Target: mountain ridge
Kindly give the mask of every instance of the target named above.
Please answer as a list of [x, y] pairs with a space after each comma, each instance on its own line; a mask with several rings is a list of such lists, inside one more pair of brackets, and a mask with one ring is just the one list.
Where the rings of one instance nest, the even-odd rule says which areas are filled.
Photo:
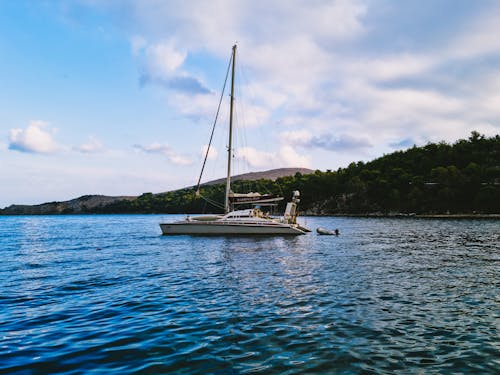
[[[0, 215], [38, 215], [61, 214], [81, 214], [121, 201], [134, 201], [141, 196], [110, 196], [95, 194], [97, 195], [84, 195], [80, 197], [65, 201], [57, 201], [49, 202], [33, 205], [13, 204], [0, 210]], [[297, 173], [308, 174], [315, 172], [309, 168], [278, 168], [265, 171], [253, 172], [232, 176], [232, 181], [251, 181], [265, 179], [274, 181], [278, 178], [294, 175]], [[208, 186], [225, 183], [226, 178], [221, 178], [203, 183], [201, 186]], [[171, 190], [173, 191], [190, 189], [194, 187], [192, 186], [179, 189]], [[155, 195], [160, 195], [168, 193], [168, 192], [152, 194]]]
[[[293, 191], [300, 190], [300, 211], [309, 215], [399, 215], [407, 216], [424, 215], [455, 215], [500, 214], [500, 135], [487, 137], [475, 131], [466, 139], [460, 139], [451, 144], [445, 142], [433, 143], [394, 152], [366, 162], [352, 162], [346, 167], [337, 170], [315, 171], [309, 174], [297, 173], [272, 180], [261, 174], [249, 175], [261, 179], [244, 181], [233, 179], [232, 190], [239, 192], [252, 191], [279, 195], [285, 198], [291, 197]], [[93, 208], [89, 208], [90, 203], [107, 197], [84, 196], [72, 206], [57, 201], [38, 209], [37, 214], [77, 213], [80, 208], [82, 213], [109, 214], [190, 214], [223, 212], [219, 206], [211, 202], [224, 202], [225, 186], [222, 179], [210, 181], [200, 186], [200, 195], [195, 195], [193, 186], [158, 194], [148, 193], [126, 199], [111, 198], [107, 204], [98, 204]], [[0, 212], [5, 215], [34, 212], [25, 206], [14, 206]], [[282, 201], [275, 212], [283, 212], [286, 201]]]

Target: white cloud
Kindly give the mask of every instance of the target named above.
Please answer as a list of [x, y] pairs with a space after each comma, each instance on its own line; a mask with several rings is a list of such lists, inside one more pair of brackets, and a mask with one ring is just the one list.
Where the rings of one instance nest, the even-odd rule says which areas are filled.
[[[268, 134], [274, 137], [286, 128], [290, 132], [281, 146], [294, 145], [298, 147], [350, 151], [352, 160], [369, 148], [375, 157], [388, 150], [389, 145], [410, 139], [423, 142], [437, 137], [448, 141], [467, 136], [474, 128], [498, 134], [500, 111], [500, 86], [494, 78], [499, 74], [485, 59], [500, 56], [500, 45], [496, 40], [500, 30], [500, 7], [494, 4], [482, 6], [486, 13], [472, 12], [454, 22], [443, 21], [439, 26], [429, 24], [437, 34], [424, 45], [415, 40], [422, 36], [402, 28], [395, 30], [401, 35], [380, 35], [388, 30], [381, 23], [398, 14], [367, 0], [340, 0], [309, 2], [301, 0], [265, 3], [248, 0], [227, 0], [178, 2], [174, 1], [151, 2], [137, 1], [95, 4], [112, 11], [118, 8], [128, 21], [126, 33], [132, 29], [131, 48], [145, 80], [152, 80], [168, 89], [168, 105], [183, 116], [211, 121], [217, 105], [218, 95], [206, 95], [219, 90], [219, 86], [209, 88], [202, 75], [214, 74], [213, 61], [221, 61], [220, 71], [223, 75], [231, 44], [238, 40], [237, 64], [246, 75], [245, 79], [237, 82], [244, 96], [237, 92], [238, 120], [249, 128], [256, 126], [267, 127]], [[265, 157], [279, 163], [294, 158], [283, 151], [263, 154], [255, 149], [245, 149], [241, 156], [260, 166], [266, 165]], [[423, 13], [415, 15], [415, 22], [428, 22]], [[208, 56], [210, 61], [205, 65], [198, 62]], [[389, 38], [401, 40], [405, 43], [387, 42]], [[473, 62], [481, 69], [470, 67]], [[463, 71], [475, 71], [466, 76]]]
[[138, 145], [134, 145], [135, 149], [143, 152], [152, 153], [156, 153], [165, 155], [167, 157], [168, 161], [172, 163], [172, 164], [184, 166], [192, 164], [192, 160], [174, 151], [168, 144], [153, 143], [147, 146]]
[[280, 137], [284, 142], [295, 145], [300, 145], [308, 143], [312, 138], [313, 137], [310, 131], [306, 130], [297, 130], [293, 131], [289, 131], [281, 133]]
[[308, 156], [299, 154], [293, 147], [286, 145], [282, 145], [277, 152], [266, 152], [250, 147], [243, 147], [235, 150], [235, 158], [238, 159], [243, 160], [248, 163], [250, 167], [257, 168], [267, 169], [279, 166], [282, 167], [311, 167], [311, 158]]
[[163, 43], [154, 44], [145, 47], [145, 55], [148, 72], [153, 75], [161, 77], [169, 77], [181, 67], [186, 58], [186, 52], [182, 51], [175, 47], [173, 41], [170, 40]]
[[372, 147], [371, 143], [366, 137], [361, 135], [342, 134], [321, 133], [315, 136], [305, 129], [297, 131], [283, 132], [281, 135], [282, 140], [288, 144], [305, 148], [316, 148], [336, 152], [341, 152]]
[[252, 147], [242, 147], [235, 150], [234, 154], [236, 159], [244, 160], [252, 167], [261, 168], [274, 164], [276, 156], [277, 155], [267, 152], [260, 151]]
[[171, 93], [168, 98], [168, 104], [178, 110], [183, 116], [197, 120], [201, 118], [208, 119], [212, 121], [216, 111], [218, 98], [214, 95], [187, 95], [183, 93], [175, 92], [177, 93]]
[[461, 100], [448, 95], [444, 95], [438, 92], [426, 90], [408, 89], [388, 89], [366, 88], [362, 95], [366, 95], [365, 100], [369, 98], [372, 105], [371, 109], [365, 113], [370, 122], [393, 124], [400, 124], [405, 123], [408, 119], [411, 121], [430, 114], [446, 116], [455, 116], [459, 114], [463, 108], [463, 104]]
[[244, 103], [240, 106], [236, 106], [235, 115], [240, 124], [247, 128], [258, 127], [267, 124], [270, 118], [271, 112], [269, 109], [263, 106], [248, 103]]
[[96, 153], [102, 151], [103, 151], [104, 148], [100, 140], [92, 136], [91, 136], [86, 143], [74, 148], [75, 150], [80, 152], [83, 153]]
[[[211, 54], [225, 61], [229, 53], [229, 48], [236, 40], [240, 45], [238, 63], [248, 67], [257, 74], [256, 79], [258, 87], [267, 87], [254, 91], [258, 95], [253, 102], [245, 101], [245, 124], [249, 127], [266, 124], [272, 111], [281, 104], [289, 108], [303, 108], [308, 98], [311, 105], [317, 108], [318, 104], [314, 99], [315, 85], [321, 83], [327, 75], [332, 62], [332, 54], [323, 47], [333, 48], [335, 44], [351, 40], [363, 34], [365, 30], [362, 20], [368, 8], [363, 1], [343, 0], [311, 3], [300, 0], [264, 4], [248, 0], [238, 1], [218, 0], [210, 3], [203, 1], [153, 3], [134, 0], [127, 5], [115, 4], [126, 12], [141, 34], [131, 37], [131, 48], [139, 63], [143, 83], [156, 82], [173, 91], [169, 96], [169, 104], [178, 110], [192, 117], [206, 116], [206, 109], [196, 105], [200, 98], [194, 97], [193, 93], [205, 94], [209, 92], [199, 71], [190, 71], [185, 63], [188, 56], [198, 52]], [[181, 84], [173, 84], [172, 77], [183, 77]], [[185, 99], [179, 97], [179, 92], [190, 97]], [[219, 91], [218, 85], [213, 91]]]
[[49, 124], [46, 122], [38, 120], [31, 121], [26, 129], [12, 128], [9, 132], [9, 149], [29, 153], [34, 153], [49, 154], [57, 152], [60, 148], [60, 147], [53, 138], [53, 134], [55, 133], [56, 129], [50, 129]]
[[355, 61], [348, 65], [347, 68], [353, 76], [363, 76], [367, 79], [375, 81], [382, 81], [393, 80], [417, 75], [428, 71], [437, 63], [436, 59], [432, 57], [415, 54], [404, 53], [399, 55], [390, 55], [359, 61]]
[[[210, 148], [210, 150], [207, 156], [207, 159], [212, 160], [216, 160], [218, 156], [218, 151], [214, 148], [213, 144]], [[201, 150], [200, 153], [201, 157], [204, 158], [207, 153], [208, 147], [208, 145], [204, 145]]]
[[187, 56], [187, 52], [177, 46], [173, 39], [168, 39], [164, 41], [156, 43], [150, 43], [144, 38], [140, 36], [134, 36], [131, 40], [131, 49], [139, 64], [141, 73], [140, 79], [140, 83], [144, 85], [153, 83], [161, 86], [173, 92], [178, 92], [189, 95], [210, 94], [210, 90], [206, 88], [202, 80], [194, 75], [186, 71], [182, 68]]
[[500, 54], [500, 45], [498, 42], [498, 34], [500, 30], [500, 7], [496, 6], [478, 17], [473, 19], [462, 32], [458, 34], [456, 38], [450, 43], [450, 47], [447, 49], [446, 53], [453, 57], [466, 59], [492, 54]]
[[173, 164], [180, 165], [191, 165], [192, 163], [193, 162], [189, 159], [181, 155], [177, 154], [171, 154], [169, 155], [169, 159]]
[[311, 157], [307, 155], [303, 155], [297, 152], [294, 147], [289, 146], [285, 145], [280, 147], [278, 154], [278, 160], [281, 161], [280, 165], [294, 167], [302, 167], [311, 168]]
[[312, 3], [302, 0], [292, 0], [284, 2], [258, 2], [250, 0], [216, 0], [208, 2], [200, 0], [186, 2], [178, 1], [137, 1], [121, 2], [123, 1], [101, 3], [97, 2], [92, 4], [112, 12], [120, 11], [123, 17], [127, 17], [127, 25], [133, 25], [135, 29], [140, 29], [146, 39], [166, 38], [176, 34], [183, 44], [196, 48], [205, 48], [225, 55], [225, 47], [236, 41], [258, 45], [265, 39], [275, 43], [287, 37], [303, 33], [312, 35], [320, 41], [329, 42], [340, 40], [349, 40], [365, 32], [366, 29], [362, 21], [367, 11], [366, 1], [357, 0], [316, 1]]

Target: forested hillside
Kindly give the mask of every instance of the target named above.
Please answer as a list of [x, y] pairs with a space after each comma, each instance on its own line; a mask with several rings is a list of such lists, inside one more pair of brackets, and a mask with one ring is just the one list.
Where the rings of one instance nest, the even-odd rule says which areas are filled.
[[[297, 173], [293, 176], [279, 178], [275, 180], [237, 181], [231, 186], [234, 192], [258, 191], [262, 193], [282, 194], [287, 199], [293, 190], [301, 190], [301, 210], [306, 213], [317, 214], [414, 213], [418, 214], [457, 213], [500, 213], [500, 135], [488, 138], [474, 131], [468, 139], [449, 144], [443, 142], [436, 144], [430, 143], [422, 147], [416, 147], [386, 155], [367, 163], [358, 162], [337, 170], [317, 171], [311, 174]], [[118, 201], [89, 211], [97, 213], [186, 213], [221, 212], [218, 208], [212, 206], [202, 199], [195, 197], [193, 189], [183, 189], [162, 194], [146, 193], [134, 200]], [[221, 202], [225, 193], [223, 184], [202, 187], [201, 192], [204, 197]]]

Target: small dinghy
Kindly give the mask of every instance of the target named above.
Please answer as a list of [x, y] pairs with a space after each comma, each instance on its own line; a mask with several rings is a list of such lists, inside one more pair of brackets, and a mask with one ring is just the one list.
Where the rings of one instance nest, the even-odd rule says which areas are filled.
[[320, 227], [319, 226], [316, 230], [316, 232], [320, 235], [334, 235], [338, 236], [339, 235], [339, 231], [338, 229], [332, 230], [328, 230], [324, 228]]

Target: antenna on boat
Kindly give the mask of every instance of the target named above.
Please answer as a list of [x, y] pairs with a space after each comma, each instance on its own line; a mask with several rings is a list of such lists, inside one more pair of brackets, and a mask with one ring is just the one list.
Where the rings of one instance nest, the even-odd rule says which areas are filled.
[[236, 53], [237, 45], [235, 44], [232, 48], [232, 60], [231, 83], [230, 106], [229, 128], [228, 151], [228, 165], [227, 172], [226, 185], [225, 204], [224, 206], [226, 214], [230, 211], [230, 201], [229, 197], [231, 189], [230, 190], [231, 176], [231, 170], [232, 148], [232, 136], [233, 116], [234, 94], [234, 89], [235, 67]]

